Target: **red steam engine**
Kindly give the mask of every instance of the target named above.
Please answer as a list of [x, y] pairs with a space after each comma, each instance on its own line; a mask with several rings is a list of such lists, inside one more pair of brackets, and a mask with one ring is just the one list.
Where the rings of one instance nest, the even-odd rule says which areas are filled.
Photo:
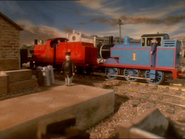
[[71, 54], [71, 60], [74, 62], [78, 73], [83, 72], [85, 68], [85, 70], [87, 74], [90, 74], [93, 68], [93, 66], [96, 66], [97, 64], [97, 48], [94, 47], [93, 43], [83, 42], [75, 39], [79, 36], [71, 36], [73, 41], [69, 42], [68, 39], [64, 38], [60, 38], [48, 39], [46, 42], [46, 44], [37, 44], [37, 41], [35, 41], [36, 45], [32, 47], [30, 51], [32, 55], [31, 57], [28, 57], [28, 61], [30, 61], [30, 65], [31, 69], [34, 65], [37, 66], [52, 65], [55, 67], [60, 68], [62, 64], [65, 60], [65, 52], [67, 52], [70, 48]]

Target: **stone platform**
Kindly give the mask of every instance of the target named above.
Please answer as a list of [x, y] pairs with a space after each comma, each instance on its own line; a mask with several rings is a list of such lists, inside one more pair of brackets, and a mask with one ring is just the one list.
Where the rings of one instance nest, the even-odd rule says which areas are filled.
[[34, 89], [37, 85], [37, 79], [32, 77], [32, 71], [29, 69], [20, 69], [18, 70], [12, 70], [0, 72], [0, 95], [5, 95], [14, 93], [18, 93], [22, 91], [29, 90], [30, 88], [30, 90]]
[[69, 87], [64, 85], [64, 82], [56, 81], [56, 84], [49, 87], [41, 87], [41, 91], [37, 93], [0, 101], [0, 138], [3, 139], [12, 139], [12, 138], [16, 139], [21, 138], [32, 139], [38, 138], [38, 127], [39, 127], [38, 123], [46, 119], [53, 119], [53, 117], [59, 117], [65, 114], [70, 114], [76, 116], [76, 126], [80, 129], [84, 130], [88, 128], [97, 123], [111, 114], [114, 110], [114, 94], [113, 90], [109, 90], [103, 89], [87, 86], [75, 84]]

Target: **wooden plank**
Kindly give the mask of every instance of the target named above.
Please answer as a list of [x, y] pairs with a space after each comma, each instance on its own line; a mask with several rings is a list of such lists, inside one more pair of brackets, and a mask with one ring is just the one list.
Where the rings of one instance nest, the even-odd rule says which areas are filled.
[[177, 86], [183, 86], [183, 84], [179, 83], [170, 83], [170, 85]]
[[160, 88], [168, 88], [169, 86], [160, 85], [156, 85]]
[[179, 87], [175, 87], [169, 86], [169, 89], [178, 90], [179, 90]]
[[139, 97], [133, 96], [129, 96], [130, 98], [134, 98], [140, 100], [144, 100], [152, 102], [156, 102], [164, 104], [169, 104], [167, 105], [175, 106], [183, 108], [185, 108], [185, 105], [178, 104], [167, 102], [162, 101], [158, 100], [153, 100], [146, 98]]

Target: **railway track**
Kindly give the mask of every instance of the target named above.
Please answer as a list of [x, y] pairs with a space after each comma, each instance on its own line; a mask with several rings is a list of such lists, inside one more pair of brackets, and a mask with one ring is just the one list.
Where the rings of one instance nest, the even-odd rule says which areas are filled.
[[172, 82], [168, 81], [161, 85], [155, 85], [149, 84], [149, 83], [142, 80], [138, 82], [131, 82], [127, 81], [123, 78], [118, 77], [117, 79], [108, 79], [105, 75], [104, 73], [96, 73], [93, 75], [75, 75], [75, 79], [94, 79], [101, 80], [112, 81], [116, 81], [129, 84], [141, 85], [146, 86], [151, 86], [161, 88], [166, 88], [170, 89], [177, 90], [185, 91], [185, 82], [183, 83], [176, 82]]
[[[145, 91], [143, 92], [138, 89], [128, 89], [124, 87], [117, 87], [118, 90], [125, 90], [129, 92], [129, 95], [128, 93], [124, 93], [124, 95], [128, 96], [130, 99], [134, 99], [142, 101], [146, 101], [154, 103], [160, 103], [172, 106], [173, 107], [179, 107], [185, 109], [185, 103], [183, 103], [183, 100], [185, 100], [185, 97], [183, 96], [171, 94], [165, 93], [160, 93], [148, 91]], [[118, 95], [122, 96], [123, 95], [122, 93], [118, 93]], [[170, 98], [172, 99], [167, 99]], [[179, 89], [178, 91], [180, 91]], [[135, 93], [132, 93], [133, 92]]]
[[146, 83], [140, 82], [131, 82], [124, 80], [118, 78], [113, 80], [107, 79], [104, 75], [98, 76], [100, 75], [93, 75], [89, 76], [85, 75], [76, 75], [73, 82], [75, 83], [87, 85], [94, 86], [107, 89], [114, 89], [116, 94], [117, 95], [121, 97], [126, 97], [133, 100], [138, 100], [142, 102], [151, 102], [155, 104], [159, 103], [161, 104], [168, 105], [171, 107], [177, 107], [182, 109], [185, 110], [185, 87], [183, 83], [173, 83], [167, 82], [166, 84], [162, 85], [154, 85]]

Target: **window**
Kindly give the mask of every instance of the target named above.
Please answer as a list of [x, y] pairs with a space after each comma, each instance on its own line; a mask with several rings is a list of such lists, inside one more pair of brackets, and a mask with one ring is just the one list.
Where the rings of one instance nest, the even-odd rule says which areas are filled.
[[161, 46], [161, 38], [157, 38], [157, 46]]
[[154, 38], [147, 38], [147, 47], [150, 47], [152, 44], [152, 39]]
[[[155, 37], [150, 37], [152, 38], [147, 38], [147, 47], [151, 47], [152, 43], [152, 39]], [[161, 38], [157, 37], [156, 38], [157, 42], [157, 46], [161, 46]]]
[[145, 45], [145, 38], [142, 38], [142, 47], [146, 46]]
[[182, 41], [182, 45], [185, 46], [185, 41]]
[[169, 36], [168, 35], [164, 35], [164, 39], [169, 39]]

